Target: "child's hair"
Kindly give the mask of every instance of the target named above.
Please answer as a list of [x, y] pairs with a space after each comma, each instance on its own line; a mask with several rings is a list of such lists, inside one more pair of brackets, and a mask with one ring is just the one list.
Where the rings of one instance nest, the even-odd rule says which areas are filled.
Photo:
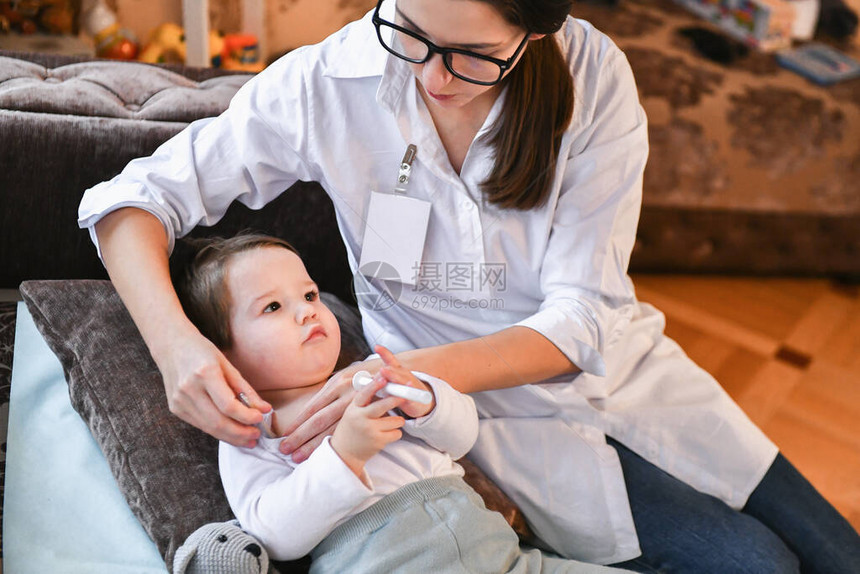
[[192, 250], [188, 261], [177, 275], [175, 287], [185, 313], [200, 332], [222, 350], [231, 349], [230, 312], [232, 303], [226, 283], [226, 267], [232, 257], [238, 254], [263, 247], [280, 247], [299, 254], [288, 242], [278, 238], [261, 234], [244, 233], [230, 238], [188, 239], [184, 241]]

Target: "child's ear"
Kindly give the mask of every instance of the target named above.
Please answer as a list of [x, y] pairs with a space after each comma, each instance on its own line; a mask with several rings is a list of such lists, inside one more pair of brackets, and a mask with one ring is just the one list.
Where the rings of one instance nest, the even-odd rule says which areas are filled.
[[546, 34], [541, 34], [533, 33], [529, 35], [529, 41], [533, 41], [542, 39], [545, 35]]

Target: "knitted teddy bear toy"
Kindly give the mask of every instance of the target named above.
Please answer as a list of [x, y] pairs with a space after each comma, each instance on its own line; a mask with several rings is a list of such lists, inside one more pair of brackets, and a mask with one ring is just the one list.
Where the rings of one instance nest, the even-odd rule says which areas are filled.
[[173, 574], [267, 574], [276, 570], [270, 568], [269, 558], [264, 548], [250, 535], [241, 529], [237, 520], [206, 524], [194, 531], [176, 551], [173, 563]]

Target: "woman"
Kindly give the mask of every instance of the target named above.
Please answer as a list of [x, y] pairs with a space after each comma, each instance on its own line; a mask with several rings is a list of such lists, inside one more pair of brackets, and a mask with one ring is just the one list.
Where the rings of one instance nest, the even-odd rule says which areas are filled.
[[[90, 228], [111, 276], [161, 370], [173, 413], [234, 445], [254, 443], [261, 412], [270, 408], [184, 317], [168, 279], [167, 260], [175, 236], [218, 219], [234, 198], [258, 208], [299, 179], [319, 181], [333, 199], [350, 262], [359, 281], [367, 341], [393, 349], [404, 366], [441, 377], [475, 398], [482, 419], [480, 437], [470, 456], [518, 502], [541, 541], [565, 556], [648, 571], [753, 572], [839, 571], [858, 561], [857, 533], [790, 466], [717, 384], [663, 335], [663, 315], [638, 301], [626, 272], [635, 236], [647, 150], [647, 127], [627, 60], [610, 40], [586, 23], [567, 18], [570, 1], [384, 0], [370, 14], [321, 43], [290, 53], [246, 85], [221, 117], [194, 123], [149, 158], [132, 162], [120, 176], [88, 191], [81, 204], [80, 225]], [[379, 368], [367, 362], [334, 376], [288, 432], [281, 448], [300, 462], [333, 429], [353, 394], [348, 380], [353, 370]], [[250, 410], [234, 399], [240, 391], [253, 399]]]

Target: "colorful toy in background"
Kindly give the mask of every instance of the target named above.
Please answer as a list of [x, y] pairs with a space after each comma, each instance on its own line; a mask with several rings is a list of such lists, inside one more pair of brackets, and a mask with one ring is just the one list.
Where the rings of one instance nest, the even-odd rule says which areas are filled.
[[137, 57], [139, 50], [139, 45], [133, 33], [120, 27], [115, 13], [101, 0], [82, 0], [81, 23], [83, 30], [93, 37], [97, 57], [124, 60], [133, 60]]
[[223, 43], [219, 54], [212, 66], [232, 70], [238, 70], [250, 72], [260, 72], [264, 67], [259, 48], [259, 44], [256, 36], [249, 34], [224, 34]]
[[[171, 63], [184, 64], [186, 60], [186, 47], [184, 29], [177, 24], [167, 23], [160, 25], [152, 32], [146, 45], [142, 50], [134, 34], [120, 25], [116, 13], [102, 0], [81, 0], [78, 22], [80, 29], [93, 39], [96, 57], [124, 60], [136, 60], [152, 63]], [[0, 0], [0, 33], [34, 34], [38, 33], [61, 34], [76, 34], [75, 15], [71, 0]], [[211, 67], [250, 72], [258, 72], [265, 68], [256, 35], [236, 33], [227, 34], [211, 31], [209, 35], [209, 49]]]
[[149, 63], [184, 63], [186, 58], [186, 50], [184, 32], [181, 26], [171, 23], [166, 23], [160, 25], [152, 31], [146, 43], [138, 56], [138, 60]]
[[[209, 37], [209, 47], [210, 63], [212, 67], [251, 72], [257, 72], [263, 69], [264, 65], [261, 58], [256, 37], [248, 34], [225, 34], [210, 30]], [[146, 45], [140, 53], [138, 60], [150, 63], [172, 63], [185, 64], [187, 51], [183, 27], [173, 23], [164, 23], [153, 30]]]
[[713, 22], [732, 37], [750, 46], [766, 52], [787, 48], [791, 46], [795, 12], [794, 6], [788, 0], [675, 0], [680, 4], [701, 17]]
[[72, 34], [74, 26], [74, 15], [73, 10], [68, 0], [19, 0], [17, 1], [0, 1], [0, 32], [6, 33], [13, 32], [24, 34], [44, 33], [53, 34]]

